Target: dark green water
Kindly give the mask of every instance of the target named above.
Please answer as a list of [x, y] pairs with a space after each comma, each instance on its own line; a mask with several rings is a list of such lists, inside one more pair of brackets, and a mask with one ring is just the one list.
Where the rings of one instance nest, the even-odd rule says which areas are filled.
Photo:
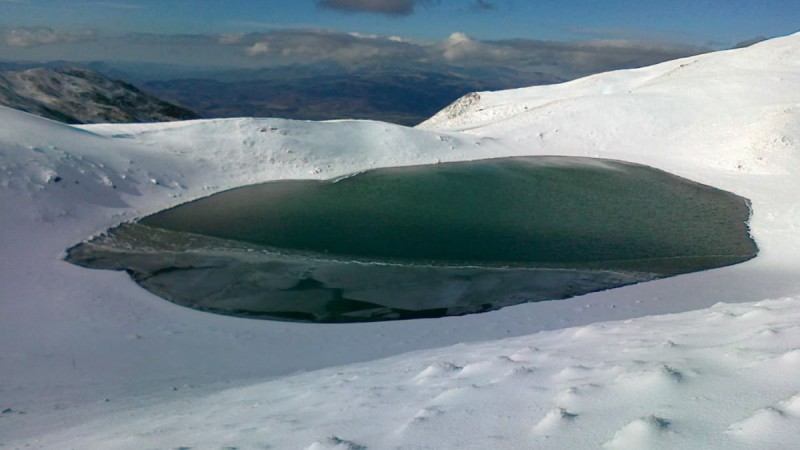
[[108, 236], [70, 250], [69, 260], [85, 266], [128, 270], [143, 286], [176, 303], [228, 314], [301, 320], [338, 322], [439, 316], [484, 311], [522, 302], [556, 299], [671, 275], [729, 265], [752, 258], [757, 250], [748, 232], [749, 203], [741, 197], [644, 166], [598, 159], [555, 157], [529, 157], [373, 170], [337, 181], [281, 181], [232, 190], [167, 210], [110, 232]]

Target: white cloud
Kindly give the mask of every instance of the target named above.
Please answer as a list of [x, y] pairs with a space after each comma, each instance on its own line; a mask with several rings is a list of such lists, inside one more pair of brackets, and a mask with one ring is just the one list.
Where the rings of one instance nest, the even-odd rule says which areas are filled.
[[513, 46], [503, 45], [497, 45], [474, 40], [469, 36], [461, 32], [454, 32], [441, 44], [443, 58], [450, 62], [462, 62], [470, 60], [481, 60], [486, 62], [493, 61], [505, 60], [509, 62], [519, 57]]
[[363, 39], [379, 39], [383, 37], [377, 35], [371, 34], [365, 34], [357, 32], [348, 32], [347, 34], [353, 37]]
[[57, 44], [62, 43], [72, 43], [95, 40], [97, 34], [91, 30], [57, 30], [42, 27], [40, 28], [24, 28], [8, 29], [3, 32], [3, 37], [6, 44], [13, 47], [32, 47]]
[[245, 37], [245, 33], [230, 33], [228, 34], [223, 34], [219, 35], [218, 42], [225, 45], [231, 44], [235, 44], [239, 43], [243, 41]]
[[[400, 36], [389, 36], [311, 29], [293, 29], [254, 33], [238, 33], [207, 35], [130, 34], [119, 36], [105, 36], [101, 42], [91, 30], [60, 31], [47, 28], [19, 28], [0, 31], [1, 57], [8, 59], [51, 59], [96, 60], [125, 58], [125, 60], [188, 65], [213, 65], [233, 68], [325, 63], [334, 63], [351, 68], [360, 67], [389, 66], [426, 68], [441, 65], [506, 68], [549, 73], [565, 80], [602, 71], [642, 66], [704, 52], [701, 48], [665, 43], [650, 43], [634, 40], [589, 40], [574, 42], [541, 41], [522, 39], [488, 41], [476, 39], [462, 32], [457, 32], [440, 41], [411, 40]], [[75, 43], [68, 46], [56, 44]]]
[[252, 56], [265, 55], [269, 53], [269, 42], [258, 42], [253, 45], [245, 50], [247, 54]]

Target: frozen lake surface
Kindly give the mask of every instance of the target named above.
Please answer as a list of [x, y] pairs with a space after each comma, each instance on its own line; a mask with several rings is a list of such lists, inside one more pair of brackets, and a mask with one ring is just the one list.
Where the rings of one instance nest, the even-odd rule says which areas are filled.
[[68, 260], [87, 267], [128, 271], [141, 286], [175, 303], [213, 312], [250, 317], [319, 322], [352, 322], [436, 317], [483, 312], [521, 303], [564, 298], [678, 274], [734, 264], [752, 258], [758, 251], [748, 232], [749, 204], [745, 198], [641, 165], [601, 159], [566, 157], [521, 157], [373, 170], [334, 181], [279, 181], [231, 190], [149, 216], [134, 224], [125, 224], [90, 242], [71, 249]]

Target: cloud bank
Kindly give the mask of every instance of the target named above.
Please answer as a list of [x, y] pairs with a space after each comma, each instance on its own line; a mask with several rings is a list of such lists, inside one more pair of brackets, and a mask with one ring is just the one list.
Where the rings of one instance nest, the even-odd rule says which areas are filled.
[[601, 71], [648, 65], [666, 60], [702, 53], [705, 49], [685, 45], [644, 42], [629, 40], [601, 40], [570, 42], [557, 42], [522, 39], [487, 41], [476, 40], [464, 33], [457, 32], [440, 41], [418, 41], [401, 38], [315, 30], [296, 30], [265, 33], [256, 33], [221, 37], [219, 42], [264, 64], [293, 64], [333, 62], [348, 66], [400, 64], [443, 64], [474, 67], [488, 66], [533, 69], [548, 72], [564, 78], [571, 78]]
[[559, 42], [524, 39], [496, 40], [479, 40], [459, 31], [439, 41], [414, 40], [398, 36], [382, 36], [313, 29], [285, 30], [257, 33], [233, 33], [213, 35], [184, 35], [130, 34], [119, 36], [103, 36], [102, 40], [91, 30], [59, 31], [47, 28], [19, 28], [0, 32], [4, 38], [0, 47], [0, 59], [15, 60], [102, 60], [245, 68], [333, 63], [349, 68], [451, 65], [449, 66], [507, 68], [550, 73], [565, 80], [602, 71], [643, 66], [671, 59], [702, 53], [708, 49], [676, 44], [647, 42], [621, 39], [588, 40], [571, 42]]
[[97, 34], [91, 30], [55, 30], [51, 28], [41, 27], [35, 28], [20, 28], [8, 29], [3, 31], [3, 40], [8, 46], [15, 47], [23, 47], [23, 48], [64, 43], [74, 43], [94, 40]]

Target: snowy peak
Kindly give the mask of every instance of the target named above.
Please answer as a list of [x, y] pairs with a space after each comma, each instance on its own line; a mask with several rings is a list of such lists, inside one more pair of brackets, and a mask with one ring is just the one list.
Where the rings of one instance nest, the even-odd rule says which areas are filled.
[[471, 93], [464, 96], [423, 123], [418, 127], [427, 128], [467, 129], [488, 123], [509, 119], [520, 113], [543, 106], [556, 99], [560, 100], [609, 95], [641, 95], [661, 90], [674, 90], [679, 96], [686, 84], [694, 84], [697, 92], [709, 86], [716, 86], [723, 91], [775, 90], [768, 82], [774, 78], [776, 73], [788, 72], [785, 75], [793, 75], [800, 63], [796, 56], [800, 53], [800, 33], [785, 37], [769, 40], [744, 48], [717, 52], [670, 61], [643, 68], [616, 71], [593, 75], [565, 83], [491, 92]]
[[642, 161], [643, 149], [671, 164], [693, 164], [698, 161], [714, 169], [753, 173], [788, 173], [800, 170], [800, 158], [791, 143], [800, 138], [800, 91], [794, 88], [800, 83], [800, 33], [790, 36], [762, 42], [746, 48], [718, 52], [667, 62], [644, 68], [603, 73], [561, 84], [502, 91], [474, 93], [464, 97], [419, 126], [423, 129], [454, 130], [482, 136], [510, 135], [543, 153], [588, 156], [602, 156], [612, 149], [629, 154], [632, 161]]
[[9, 71], [0, 73], [0, 104], [55, 120], [68, 123], [129, 122], [144, 122], [182, 120], [196, 118], [196, 114], [183, 108], [160, 100], [142, 92], [128, 83], [109, 79], [94, 71], [76, 68], [37, 68], [21, 71]]
[[443, 124], [449, 121], [455, 121], [464, 116], [468, 115], [472, 107], [481, 102], [481, 96], [476, 92], [471, 92], [458, 99], [449, 105], [430, 119], [420, 124], [419, 128], [435, 128], [440, 122]]

